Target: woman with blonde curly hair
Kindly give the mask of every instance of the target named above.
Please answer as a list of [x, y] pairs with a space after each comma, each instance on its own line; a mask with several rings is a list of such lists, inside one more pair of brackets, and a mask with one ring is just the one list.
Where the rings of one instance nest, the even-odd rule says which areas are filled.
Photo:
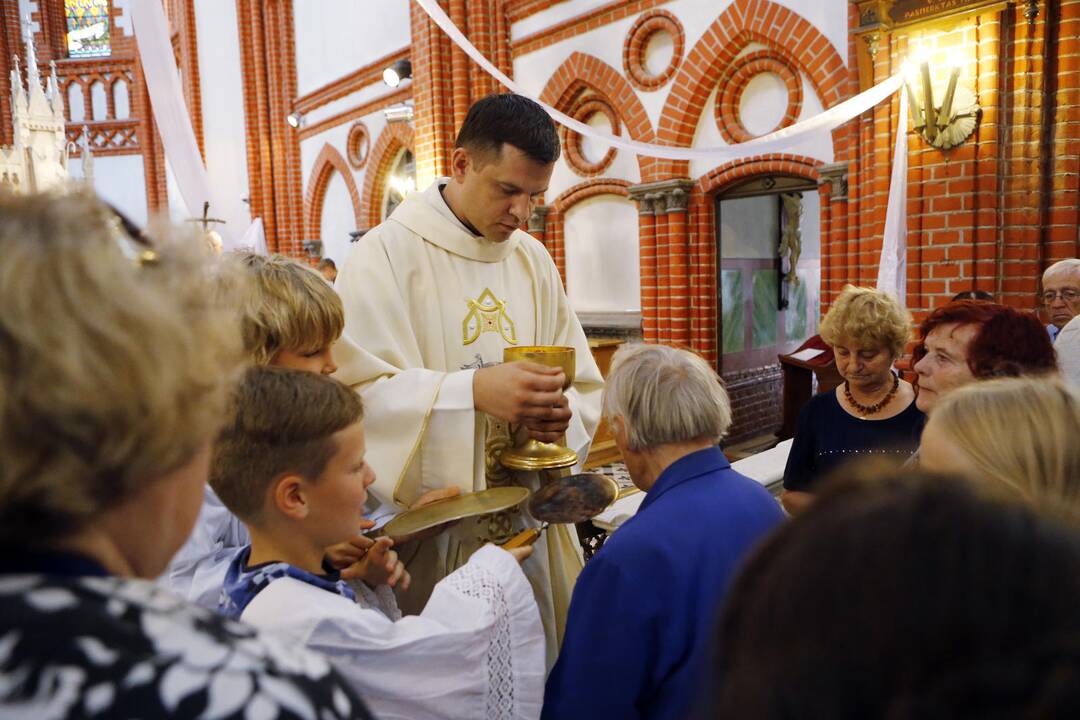
[[783, 505], [789, 513], [796, 514], [810, 504], [818, 479], [849, 460], [871, 455], [906, 459], [916, 450], [925, 415], [915, 406], [915, 390], [894, 371], [893, 364], [902, 354], [911, 336], [912, 318], [893, 297], [879, 290], [848, 285], [835, 300], [820, 325], [820, 335], [832, 348], [837, 369], [844, 381], [834, 392], [817, 395], [801, 410], [784, 475]]
[[1021, 377], [988, 380], [956, 389], [937, 405], [924, 430], [920, 450], [920, 464], [933, 471], [954, 473], [968, 477], [989, 492], [1029, 503], [1045, 513], [1063, 516], [1075, 522], [1080, 520], [1080, 389], [1056, 377]]
[[243, 363], [239, 319], [220, 291], [240, 283], [221, 283], [207, 248], [195, 237], [144, 236], [86, 192], [18, 197], [0, 195], [0, 495], [0, 684], [0, 717], [242, 717], [253, 712], [270, 717], [369, 717], [361, 704], [325, 660], [199, 610], [146, 580], [157, 577], [190, 533], [201, 503], [214, 437], [226, 419], [228, 394]]

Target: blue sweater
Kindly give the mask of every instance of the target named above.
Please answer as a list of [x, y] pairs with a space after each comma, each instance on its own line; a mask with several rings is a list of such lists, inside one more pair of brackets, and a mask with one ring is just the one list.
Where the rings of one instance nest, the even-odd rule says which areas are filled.
[[566, 720], [577, 718], [631, 720], [635, 718], [683, 719], [695, 703], [708, 666], [715, 619], [731, 578], [749, 549], [784, 518], [779, 505], [760, 484], [734, 471], [719, 448], [708, 448], [683, 457], [665, 469], [647, 495], [637, 514], [616, 531], [597, 555], [587, 563], [574, 589], [562, 651], [547, 683], [543, 718]]

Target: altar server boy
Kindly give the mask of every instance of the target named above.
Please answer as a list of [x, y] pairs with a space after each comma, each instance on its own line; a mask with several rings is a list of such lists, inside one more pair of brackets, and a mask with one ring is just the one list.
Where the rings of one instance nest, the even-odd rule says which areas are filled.
[[392, 620], [393, 608], [374, 608], [369, 597], [359, 597], [324, 560], [324, 549], [359, 533], [368, 487], [376, 478], [366, 462], [362, 404], [356, 393], [337, 381], [317, 374], [271, 368], [253, 368], [246, 374], [236, 394], [234, 418], [219, 437], [210, 474], [211, 485], [226, 505], [247, 526], [252, 543], [241, 550], [228, 567], [220, 612], [263, 628], [285, 633], [296, 641], [327, 655], [356, 686], [379, 718], [538, 718], [544, 681], [544, 637], [532, 588], [518, 564], [532, 548], [508, 552], [490, 544], [479, 549], [465, 565], [438, 583], [422, 614]]

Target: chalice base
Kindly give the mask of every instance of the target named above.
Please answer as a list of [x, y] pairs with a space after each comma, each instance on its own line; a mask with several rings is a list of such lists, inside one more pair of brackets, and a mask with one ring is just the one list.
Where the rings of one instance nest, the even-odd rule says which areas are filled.
[[557, 444], [541, 442], [531, 438], [527, 443], [520, 447], [508, 448], [501, 453], [500, 461], [503, 466], [513, 470], [526, 471], [532, 471], [556, 469], [571, 467], [577, 463], [578, 459], [577, 453], [573, 450]]

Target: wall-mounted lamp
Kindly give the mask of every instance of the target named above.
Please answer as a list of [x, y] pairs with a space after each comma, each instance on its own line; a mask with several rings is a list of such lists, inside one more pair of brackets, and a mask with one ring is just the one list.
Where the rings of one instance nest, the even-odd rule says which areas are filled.
[[905, 88], [908, 94], [910, 111], [915, 129], [931, 146], [945, 150], [952, 148], [964, 142], [974, 131], [980, 109], [973, 91], [966, 86], [958, 83], [960, 71], [959, 63], [951, 61], [949, 79], [940, 105], [935, 105], [929, 62], [924, 60], [918, 64], [918, 69], [911, 63], [907, 63]]
[[291, 127], [295, 129], [301, 129], [306, 123], [306, 119], [304, 115], [298, 111], [294, 111], [287, 116], [286, 120]]
[[383, 71], [383, 77], [384, 83], [390, 87], [397, 87], [403, 80], [411, 78], [412, 69], [411, 62], [407, 59], [402, 59], [394, 63]]
[[414, 106], [409, 103], [400, 103], [384, 108], [384, 116], [387, 122], [408, 122], [412, 121], [414, 112]]

